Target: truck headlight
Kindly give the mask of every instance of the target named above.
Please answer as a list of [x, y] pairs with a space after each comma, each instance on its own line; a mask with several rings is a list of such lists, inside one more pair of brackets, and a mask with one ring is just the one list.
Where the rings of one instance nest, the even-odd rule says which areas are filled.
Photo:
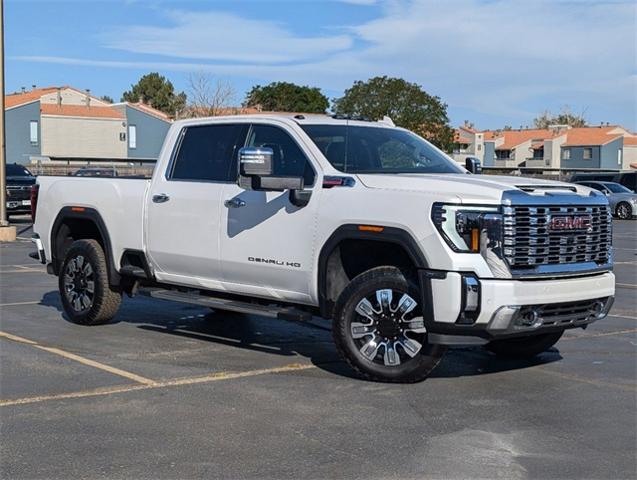
[[432, 211], [432, 221], [448, 245], [456, 252], [475, 253], [480, 253], [480, 244], [484, 239], [482, 233], [485, 226], [485, 216], [494, 214], [499, 212], [499, 206], [469, 206], [454, 204], [450, 204], [434, 203]]

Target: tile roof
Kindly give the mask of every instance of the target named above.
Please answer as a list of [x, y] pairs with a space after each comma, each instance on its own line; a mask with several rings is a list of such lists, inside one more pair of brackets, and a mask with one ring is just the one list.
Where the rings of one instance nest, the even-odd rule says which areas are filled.
[[42, 96], [56, 91], [57, 87], [47, 87], [43, 88], [38, 88], [22, 93], [21, 92], [5, 95], [5, 107], [6, 109], [29, 103], [40, 99]]
[[567, 131], [567, 138], [563, 146], [567, 147], [572, 146], [586, 146], [603, 145], [622, 136], [621, 134], [610, 134], [609, 132], [617, 128], [613, 126], [607, 126], [605, 127], [591, 127], [573, 128]]
[[123, 114], [114, 108], [109, 106], [91, 106], [89, 107], [81, 105], [63, 105], [59, 106], [56, 104], [41, 104], [41, 114], [46, 115], [68, 116], [75, 117], [104, 118], [119, 119], [126, 118]]
[[637, 136], [625, 136], [623, 142], [624, 142], [624, 146], [637, 146]]
[[[500, 132], [493, 132], [494, 134], [488, 138], [490, 140], [503, 137], [504, 141], [501, 145], [497, 146], [495, 150], [509, 150], [514, 148], [519, 145], [528, 141], [535, 140], [536, 142], [555, 137], [556, 135], [554, 131], [546, 129], [526, 129], [522, 130], [504, 130]], [[485, 133], [485, 140], [487, 137]]]
[[135, 103], [131, 102], [127, 102], [128, 105], [150, 115], [154, 116], [166, 121], [170, 121], [170, 117], [168, 115], [161, 111], [152, 107], [152, 106], [139, 102]]

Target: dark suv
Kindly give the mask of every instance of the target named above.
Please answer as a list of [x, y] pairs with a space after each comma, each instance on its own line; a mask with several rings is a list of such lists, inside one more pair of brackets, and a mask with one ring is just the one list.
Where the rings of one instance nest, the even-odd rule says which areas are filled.
[[6, 200], [7, 216], [14, 215], [27, 214], [31, 214], [31, 188], [36, 182], [36, 177], [32, 175], [28, 169], [21, 165], [15, 163], [6, 165]]

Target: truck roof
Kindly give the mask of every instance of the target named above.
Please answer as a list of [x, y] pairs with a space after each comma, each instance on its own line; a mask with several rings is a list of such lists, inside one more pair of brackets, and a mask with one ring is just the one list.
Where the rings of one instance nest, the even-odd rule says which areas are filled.
[[300, 125], [343, 125], [373, 127], [396, 127], [389, 117], [384, 117], [384, 119], [377, 121], [366, 120], [359, 117], [349, 117], [337, 115], [297, 113], [262, 113], [260, 114], [244, 114], [193, 118], [176, 121], [175, 124], [182, 125], [196, 125], [210, 122], [235, 121], [239, 119], [242, 121], [255, 121], [267, 119], [272, 120], [283, 120], [292, 121]]

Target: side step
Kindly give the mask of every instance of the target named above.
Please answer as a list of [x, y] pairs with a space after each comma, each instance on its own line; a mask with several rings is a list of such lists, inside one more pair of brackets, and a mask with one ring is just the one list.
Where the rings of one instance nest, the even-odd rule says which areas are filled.
[[122, 275], [139, 278], [147, 278], [146, 273], [143, 268], [130, 265], [125, 265], [120, 268], [120, 274]]
[[139, 292], [154, 298], [203, 306], [221, 310], [225, 310], [286, 320], [301, 321], [308, 321], [312, 319], [312, 314], [292, 307], [274, 306], [270, 306], [213, 297], [193, 293], [170, 290], [144, 290]]

